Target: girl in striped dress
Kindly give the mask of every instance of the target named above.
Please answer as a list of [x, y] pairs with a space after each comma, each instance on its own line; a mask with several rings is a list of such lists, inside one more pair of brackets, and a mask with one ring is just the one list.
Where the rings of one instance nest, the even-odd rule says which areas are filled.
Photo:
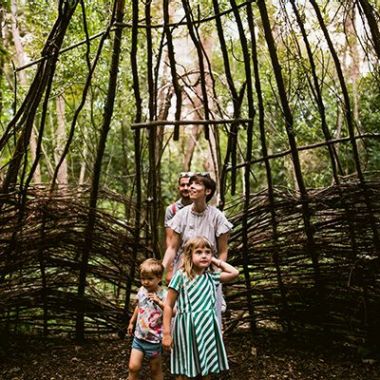
[[[215, 311], [216, 289], [220, 283], [231, 281], [239, 275], [238, 270], [229, 264], [214, 257], [210, 243], [205, 237], [196, 237], [188, 240], [184, 248], [182, 268], [177, 271], [170, 282], [164, 309], [163, 328], [163, 337], [162, 344], [164, 349], [171, 350], [171, 372], [175, 375], [177, 380], [196, 377], [207, 380], [210, 374], [228, 370], [227, 357], [220, 328]], [[173, 316], [173, 308], [176, 303], [176, 316], [171, 330], [171, 320]], [[210, 270], [210, 265], [220, 269], [215, 271]]]

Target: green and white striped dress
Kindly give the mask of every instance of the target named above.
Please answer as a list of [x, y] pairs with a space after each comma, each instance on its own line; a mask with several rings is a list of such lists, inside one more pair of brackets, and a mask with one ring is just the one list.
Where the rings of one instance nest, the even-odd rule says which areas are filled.
[[210, 273], [206, 272], [190, 280], [182, 270], [178, 270], [173, 277], [168, 287], [175, 290], [178, 294], [176, 306], [177, 310], [173, 326], [173, 337], [174, 345], [171, 355], [171, 372], [175, 375], [184, 375], [188, 377], [195, 377], [199, 375], [205, 376], [212, 373], [217, 373], [228, 369], [227, 355], [225, 349], [219, 324], [216, 317], [215, 306], [215, 299], [216, 287], [220, 282], [220, 272]]

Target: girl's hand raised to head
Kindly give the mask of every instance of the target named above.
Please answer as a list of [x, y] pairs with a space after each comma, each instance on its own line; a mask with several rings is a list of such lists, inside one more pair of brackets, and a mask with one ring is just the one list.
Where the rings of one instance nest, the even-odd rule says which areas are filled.
[[213, 265], [217, 267], [221, 270], [220, 277], [220, 282], [228, 282], [234, 280], [237, 276], [238, 278], [239, 272], [237, 268], [236, 268], [224, 261], [213, 257], [211, 261]]
[[162, 345], [164, 350], [166, 351], [170, 351], [172, 348], [173, 344], [173, 340], [171, 335], [169, 334], [164, 334], [162, 340]]

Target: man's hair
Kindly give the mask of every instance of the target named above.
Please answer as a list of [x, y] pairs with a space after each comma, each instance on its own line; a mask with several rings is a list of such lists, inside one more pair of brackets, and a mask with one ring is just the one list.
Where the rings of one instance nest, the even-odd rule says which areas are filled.
[[208, 248], [213, 252], [212, 246], [210, 242], [206, 237], [200, 236], [196, 236], [196, 237], [189, 239], [184, 246], [183, 253], [183, 259], [182, 268], [185, 273], [187, 277], [191, 279], [195, 277], [195, 273], [193, 267], [192, 255], [194, 250], [198, 248]]
[[190, 178], [195, 174], [192, 172], [181, 172], [179, 175], [178, 180], [178, 184], [182, 183], [181, 182], [181, 179], [184, 178]]
[[208, 202], [213, 196], [216, 190], [216, 182], [212, 179], [208, 173], [206, 174], [195, 174], [191, 176], [189, 182], [189, 186], [193, 183], [200, 184], [204, 186], [207, 189], [211, 190], [210, 195], [209, 193], [206, 197], [206, 202]]
[[148, 275], [152, 275], [158, 277], [162, 277], [162, 276], [164, 269], [163, 265], [162, 265], [161, 261], [158, 260], [154, 258], [149, 258], [142, 262], [139, 268], [140, 274], [140, 276]]

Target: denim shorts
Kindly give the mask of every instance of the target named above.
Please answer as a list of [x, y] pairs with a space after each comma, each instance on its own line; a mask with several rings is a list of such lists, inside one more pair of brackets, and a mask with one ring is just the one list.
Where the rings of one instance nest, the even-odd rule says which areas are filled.
[[152, 359], [161, 355], [162, 351], [162, 344], [160, 343], [153, 343], [134, 337], [132, 344], [132, 349], [136, 349], [143, 352], [146, 357], [150, 359]]

